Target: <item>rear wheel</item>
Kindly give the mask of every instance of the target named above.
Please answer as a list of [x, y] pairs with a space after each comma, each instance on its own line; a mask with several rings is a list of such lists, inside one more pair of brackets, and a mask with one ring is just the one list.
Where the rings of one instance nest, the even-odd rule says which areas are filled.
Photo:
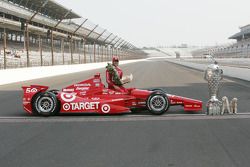
[[59, 103], [56, 97], [53, 93], [49, 92], [43, 92], [45, 93], [40, 93], [36, 96], [34, 97], [32, 105], [33, 113], [37, 115], [48, 116], [56, 115], [58, 113], [59, 109]]
[[152, 93], [147, 100], [147, 107], [150, 113], [154, 114], [155, 115], [160, 115], [165, 113], [169, 108], [169, 101], [167, 95], [161, 92], [157, 91], [153, 93]]

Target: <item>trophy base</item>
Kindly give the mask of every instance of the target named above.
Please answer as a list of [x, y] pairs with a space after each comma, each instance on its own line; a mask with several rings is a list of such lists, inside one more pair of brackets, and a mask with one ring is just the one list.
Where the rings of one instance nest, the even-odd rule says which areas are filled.
[[208, 101], [207, 106], [207, 115], [221, 115], [221, 102], [219, 100], [213, 101], [209, 100], [211, 101]]

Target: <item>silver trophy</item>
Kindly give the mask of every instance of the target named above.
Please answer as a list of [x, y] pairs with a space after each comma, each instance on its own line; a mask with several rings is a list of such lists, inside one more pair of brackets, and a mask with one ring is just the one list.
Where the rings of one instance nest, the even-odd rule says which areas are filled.
[[214, 61], [214, 64], [210, 64], [205, 71], [205, 74], [204, 79], [209, 82], [208, 83], [209, 94], [210, 98], [207, 104], [207, 114], [210, 115], [219, 115], [221, 110], [221, 105], [222, 105], [221, 101], [218, 100], [218, 95], [220, 84], [220, 82], [223, 78], [223, 70], [221, 69], [216, 61]]

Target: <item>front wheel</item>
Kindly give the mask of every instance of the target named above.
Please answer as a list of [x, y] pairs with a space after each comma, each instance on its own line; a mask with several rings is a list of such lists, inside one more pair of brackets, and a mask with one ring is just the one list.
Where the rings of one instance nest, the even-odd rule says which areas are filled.
[[56, 97], [53, 93], [49, 92], [44, 92], [46, 93], [39, 93], [33, 100], [32, 107], [34, 115], [35, 114], [36, 114], [44, 116], [51, 116], [57, 114], [57, 113], [59, 109], [59, 105], [58, 101]]
[[155, 92], [153, 93], [148, 97], [147, 102], [147, 107], [150, 113], [154, 114], [155, 115], [161, 115], [165, 113], [169, 108], [170, 104], [169, 106], [169, 100], [166, 94], [165, 94], [161, 92]]

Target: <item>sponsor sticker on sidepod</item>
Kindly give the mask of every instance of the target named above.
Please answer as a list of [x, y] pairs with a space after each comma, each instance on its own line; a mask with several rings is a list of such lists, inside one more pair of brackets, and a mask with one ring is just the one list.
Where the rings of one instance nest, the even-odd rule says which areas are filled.
[[74, 93], [61, 93], [61, 99], [66, 102], [71, 102], [75, 100], [76, 98], [76, 94]]
[[90, 87], [92, 85], [88, 83], [84, 83], [86, 84], [76, 84], [73, 86], [78, 87]]
[[78, 87], [77, 86], [76, 91], [85, 91], [89, 90], [89, 87]]
[[77, 103], [66, 103], [63, 105], [63, 109], [66, 111], [70, 111], [83, 110], [97, 110], [99, 109], [98, 105], [99, 107], [100, 102], [81, 102]]
[[[97, 110], [95, 111], [99, 110], [99, 106], [100, 102], [82, 102], [78, 103], [65, 103], [63, 106], [63, 110], [68, 111], [80, 111], [93, 110]], [[110, 112], [111, 108], [110, 105], [106, 104], [103, 104], [101, 107], [101, 111], [106, 114]]]

